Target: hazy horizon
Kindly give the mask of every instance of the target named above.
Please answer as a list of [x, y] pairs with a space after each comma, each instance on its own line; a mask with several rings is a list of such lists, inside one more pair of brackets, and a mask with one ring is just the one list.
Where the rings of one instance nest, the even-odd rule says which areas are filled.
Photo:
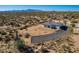
[[79, 11], [79, 5], [0, 5], [0, 11], [5, 11], [18, 10], [22, 10], [33, 9], [37, 10], [50, 11]]

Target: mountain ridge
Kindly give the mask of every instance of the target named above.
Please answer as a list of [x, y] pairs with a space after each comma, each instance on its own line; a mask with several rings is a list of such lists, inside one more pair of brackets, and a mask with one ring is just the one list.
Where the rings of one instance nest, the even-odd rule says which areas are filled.
[[25, 10], [13, 10], [1, 11], [0, 12], [42, 12], [44, 10], [32, 9], [27, 9]]

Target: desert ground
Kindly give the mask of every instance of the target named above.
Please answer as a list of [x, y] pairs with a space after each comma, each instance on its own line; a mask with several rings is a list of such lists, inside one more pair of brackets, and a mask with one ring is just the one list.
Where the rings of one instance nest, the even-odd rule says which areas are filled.
[[[79, 22], [79, 12], [59, 12], [53, 11], [49, 12], [49, 11], [47, 12], [0, 12], [0, 53], [79, 53], [79, 34], [75, 34], [73, 33], [74, 23]], [[52, 21], [61, 22], [66, 25], [69, 26], [70, 30], [71, 28], [70, 33], [67, 37], [63, 37], [63, 35], [59, 40], [59, 38], [56, 40], [54, 40], [43, 42], [38, 43], [29, 45], [29, 46], [24, 45], [23, 42], [17, 41], [16, 38], [16, 31], [19, 30], [27, 28], [33, 26], [46, 22], [49, 22], [47, 21]], [[21, 44], [20, 45], [20, 46], [17, 45]], [[68, 23], [70, 22], [71, 24]]]

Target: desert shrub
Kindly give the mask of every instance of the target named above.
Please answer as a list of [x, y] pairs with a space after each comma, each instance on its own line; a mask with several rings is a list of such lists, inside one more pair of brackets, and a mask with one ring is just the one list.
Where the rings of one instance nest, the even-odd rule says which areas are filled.
[[26, 33], [25, 36], [25, 38], [29, 38], [30, 34]]
[[25, 44], [23, 40], [21, 39], [17, 41], [17, 46], [21, 48], [22, 46], [23, 48]]

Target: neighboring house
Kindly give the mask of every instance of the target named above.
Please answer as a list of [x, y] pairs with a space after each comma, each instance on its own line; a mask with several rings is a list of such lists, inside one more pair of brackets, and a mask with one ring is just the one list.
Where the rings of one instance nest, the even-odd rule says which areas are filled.
[[79, 23], [75, 23], [74, 33], [79, 33]]

